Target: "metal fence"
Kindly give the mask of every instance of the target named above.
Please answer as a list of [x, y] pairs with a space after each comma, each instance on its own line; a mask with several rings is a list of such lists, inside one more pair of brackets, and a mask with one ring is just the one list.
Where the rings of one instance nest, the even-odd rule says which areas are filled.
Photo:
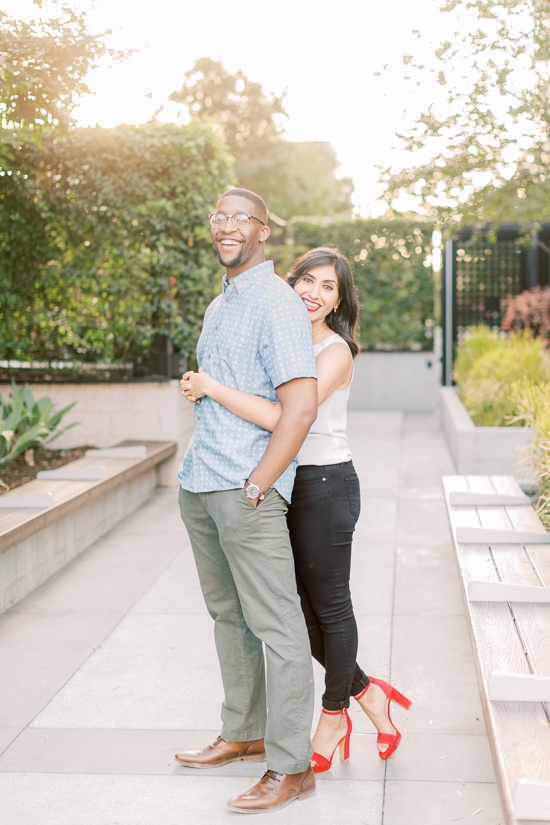
[[545, 224], [535, 233], [529, 228], [514, 224], [506, 224], [494, 229], [488, 226], [480, 228], [467, 227], [446, 242], [443, 264], [442, 281], [443, 369], [442, 381], [444, 385], [452, 385], [452, 365], [455, 348], [461, 341], [467, 328], [484, 324], [499, 330], [505, 313], [507, 299], [537, 285], [546, 286], [549, 282], [550, 223]]

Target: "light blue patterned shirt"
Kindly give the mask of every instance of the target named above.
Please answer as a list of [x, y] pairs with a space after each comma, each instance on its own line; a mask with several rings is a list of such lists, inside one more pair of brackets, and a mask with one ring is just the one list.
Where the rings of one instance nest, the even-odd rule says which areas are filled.
[[[266, 261], [236, 276], [228, 283], [224, 275], [222, 293], [208, 306], [197, 348], [197, 363], [215, 379], [226, 385], [277, 402], [276, 387], [295, 378], [316, 376], [310, 319], [302, 301], [290, 287], [276, 275], [271, 261]], [[178, 478], [182, 487], [190, 492], [205, 492], [241, 488], [258, 463], [266, 450], [271, 433], [235, 415], [207, 396], [195, 408], [195, 429], [184, 459], [178, 471]], [[289, 502], [297, 463], [295, 459], [272, 486]]]

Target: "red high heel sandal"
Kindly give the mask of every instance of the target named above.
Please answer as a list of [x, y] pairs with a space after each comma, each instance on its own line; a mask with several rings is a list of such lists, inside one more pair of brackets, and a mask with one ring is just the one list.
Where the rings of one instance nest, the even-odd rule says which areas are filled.
[[328, 771], [331, 766], [336, 748], [340, 747], [340, 761], [346, 761], [349, 757], [350, 739], [352, 728], [352, 723], [345, 708], [341, 711], [328, 711], [323, 708], [322, 713], [329, 715], [337, 715], [344, 714], [347, 722], [347, 729], [346, 733], [337, 744], [332, 753], [330, 760], [317, 752], [313, 752], [312, 759], [316, 764], [312, 765], [313, 772], [317, 774]]
[[379, 758], [386, 760], [395, 752], [401, 740], [401, 734], [391, 720], [390, 709], [391, 701], [394, 701], [408, 711], [411, 705], [411, 701], [395, 689], [392, 685], [385, 681], [377, 679], [373, 677], [369, 677], [369, 683], [360, 694], [354, 697], [358, 701], [367, 691], [372, 682], [381, 688], [387, 698], [387, 705], [386, 710], [389, 721], [395, 731], [395, 734], [390, 734], [378, 733], [377, 742], [380, 744], [387, 744], [389, 747], [384, 751], [379, 751]]

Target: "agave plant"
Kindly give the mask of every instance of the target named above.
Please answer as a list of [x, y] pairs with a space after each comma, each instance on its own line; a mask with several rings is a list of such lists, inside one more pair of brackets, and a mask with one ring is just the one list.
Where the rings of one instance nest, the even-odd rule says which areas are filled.
[[76, 422], [59, 430], [59, 425], [64, 415], [74, 406], [74, 402], [61, 410], [55, 410], [51, 399], [47, 397], [35, 400], [28, 383], [18, 388], [12, 381], [12, 391], [7, 399], [0, 398], [0, 467], [27, 450], [49, 443], [75, 425]]

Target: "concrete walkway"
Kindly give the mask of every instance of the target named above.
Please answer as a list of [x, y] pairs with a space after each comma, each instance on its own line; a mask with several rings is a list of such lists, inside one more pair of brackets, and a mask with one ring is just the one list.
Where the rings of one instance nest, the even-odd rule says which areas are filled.
[[[178, 750], [205, 745], [217, 736], [222, 692], [210, 620], [203, 603], [189, 545], [177, 511], [177, 490], [166, 489], [11, 611], [0, 616], [0, 821], [5, 825], [215, 825], [237, 822], [239, 815], [224, 809], [227, 798], [243, 791], [263, 772], [263, 765], [240, 763], [215, 771], [195, 771], [178, 766], [172, 755]], [[396, 708], [392, 716], [404, 735], [400, 749], [387, 764], [377, 757], [375, 730], [355, 703], [351, 710], [354, 727], [350, 760], [319, 777], [317, 796], [273, 814], [257, 816], [257, 822], [326, 825], [434, 825], [452, 822], [497, 825], [503, 821], [480, 707], [472, 657], [451, 548], [440, 477], [455, 471], [434, 416], [355, 412], [349, 415], [352, 447], [362, 486], [363, 510], [356, 534], [352, 589], [360, 633], [359, 661], [368, 673], [388, 679], [414, 701], [409, 712]], [[322, 690], [321, 670], [316, 668], [317, 708]]]

